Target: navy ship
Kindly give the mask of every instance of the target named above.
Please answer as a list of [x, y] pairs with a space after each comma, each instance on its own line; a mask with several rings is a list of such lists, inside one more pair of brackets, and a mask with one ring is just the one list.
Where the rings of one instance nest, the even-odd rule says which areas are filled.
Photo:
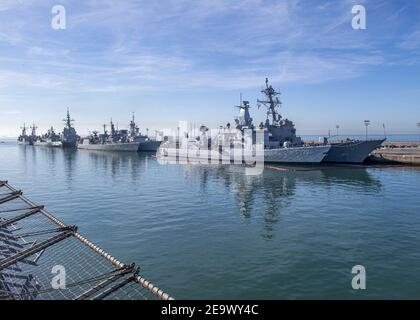
[[[260, 124], [260, 128], [267, 128], [266, 135], [265, 144], [268, 149], [277, 149], [279, 144], [289, 144], [293, 146], [298, 146], [303, 145], [302, 139], [296, 136], [296, 131], [293, 122], [287, 119], [282, 119], [280, 115], [276, 112], [276, 107], [282, 105], [278, 98], [279, 93], [275, 92], [272, 87], [268, 85], [268, 79], [266, 79], [266, 88], [261, 92], [268, 98], [263, 101], [257, 100], [259, 106], [263, 105], [268, 108], [266, 124]], [[386, 139], [381, 139], [377, 140], [355, 141], [347, 141], [336, 143], [330, 143], [326, 139], [324, 145], [331, 148], [321, 162], [326, 163], [363, 163], [375, 149], [379, 148]], [[274, 155], [275, 151], [266, 151], [265, 156], [265, 161], [269, 162]], [[269, 119], [271, 115], [271, 124]], [[279, 152], [276, 156], [280, 154]]]
[[280, 92], [275, 91], [273, 87], [268, 82], [268, 78], [266, 78], [266, 88], [260, 92], [265, 96], [265, 100], [257, 100], [257, 104], [258, 108], [264, 105], [267, 109], [267, 118], [265, 122], [260, 124], [259, 128], [264, 130], [264, 148], [265, 146], [264, 158], [265, 162], [284, 163], [303, 163], [316, 164], [322, 162], [332, 146], [328, 145], [320, 146], [309, 146], [305, 145], [301, 138], [296, 135], [295, 125], [291, 120], [283, 118], [278, 111], [282, 104], [279, 98]]
[[18, 144], [21, 145], [27, 145], [31, 144], [28, 142], [30, 142], [29, 138], [27, 134], [27, 128], [25, 122], [22, 128], [21, 126], [22, 131], [20, 136], [18, 138]]
[[34, 146], [53, 147], [62, 147], [61, 135], [57, 134], [56, 134], [53, 127], [51, 127], [46, 134], [36, 138], [36, 139], [33, 143]]
[[33, 145], [34, 143], [37, 139], [36, 130], [37, 128], [34, 123], [30, 128], [31, 130], [31, 135], [27, 135], [27, 131], [28, 127], [27, 128], [25, 123], [22, 128], [21, 126], [22, 131], [20, 136], [18, 138], [18, 144], [21, 145]]
[[140, 133], [140, 130], [135, 121], [134, 113], [133, 112], [132, 119], [130, 122], [129, 129], [129, 135], [132, 140], [140, 143], [138, 150], [140, 152], [156, 152], [160, 146], [161, 142], [159, 141], [153, 140], [148, 137], [148, 135], [144, 135]]
[[127, 130], [116, 130], [111, 118], [110, 127], [110, 133], [106, 129], [106, 124], [103, 125], [103, 132], [104, 133], [100, 134], [96, 131], [92, 132], [89, 136], [84, 138], [78, 143], [77, 147], [80, 149], [90, 150], [105, 151], [116, 151], [133, 152], [137, 152], [139, 148], [141, 142], [136, 141], [132, 138]]
[[331, 143], [331, 148], [323, 162], [328, 163], [341, 163], [358, 164], [362, 164], [369, 156], [373, 151], [381, 147], [381, 146], [387, 139], [382, 139], [378, 140], [354, 141], [348, 141], [333, 143]]
[[27, 139], [29, 145], [34, 145], [34, 143], [38, 138], [38, 137], [36, 133], [37, 128], [35, 124], [33, 122], [33, 125], [29, 128], [31, 129], [31, 133], [27, 138]]
[[74, 121], [70, 116], [69, 109], [67, 109], [67, 116], [65, 120], [64, 118], [65, 125], [62, 136], [62, 146], [65, 148], [76, 148], [79, 137], [75, 129], [72, 125]]
[[[208, 137], [207, 130], [202, 131], [201, 137], [184, 139], [184, 145], [180, 145], [179, 137], [174, 146], [173, 140], [165, 142], [159, 150], [158, 155], [166, 157], [174, 157], [204, 160], [208, 159], [227, 161], [245, 161], [257, 155], [256, 148], [257, 135], [263, 135], [263, 152], [264, 162], [304, 164], [318, 164], [323, 160], [330, 149], [331, 145], [309, 146], [305, 145], [300, 137], [296, 137], [296, 130], [292, 121], [282, 118], [278, 111], [281, 103], [278, 97], [280, 93], [275, 91], [266, 78], [266, 88], [261, 91], [265, 96], [265, 100], [257, 100], [258, 109], [262, 106], [267, 107], [267, 118], [265, 122], [260, 124], [259, 128], [255, 128], [249, 111], [250, 106], [248, 101], [241, 101], [239, 108], [239, 116], [235, 119], [236, 127], [232, 128], [230, 123], [220, 128], [218, 134], [214, 137]], [[247, 136], [251, 131], [251, 136]]]

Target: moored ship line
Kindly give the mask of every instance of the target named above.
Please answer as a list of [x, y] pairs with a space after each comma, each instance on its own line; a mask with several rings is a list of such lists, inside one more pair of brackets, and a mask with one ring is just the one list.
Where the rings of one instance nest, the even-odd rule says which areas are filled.
[[382, 139], [380, 140], [352, 141], [339, 143], [332, 143], [331, 148], [327, 154], [323, 162], [328, 163], [351, 163], [360, 164], [364, 162], [374, 150], [378, 149], [387, 139]]

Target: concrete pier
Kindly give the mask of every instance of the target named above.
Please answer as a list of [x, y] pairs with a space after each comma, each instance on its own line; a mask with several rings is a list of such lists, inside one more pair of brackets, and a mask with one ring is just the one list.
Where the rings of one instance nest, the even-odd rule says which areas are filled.
[[399, 164], [416, 165], [416, 166], [420, 165], [420, 146], [418, 142], [384, 142], [381, 149], [375, 150], [369, 159], [370, 162], [381, 163], [392, 163]]

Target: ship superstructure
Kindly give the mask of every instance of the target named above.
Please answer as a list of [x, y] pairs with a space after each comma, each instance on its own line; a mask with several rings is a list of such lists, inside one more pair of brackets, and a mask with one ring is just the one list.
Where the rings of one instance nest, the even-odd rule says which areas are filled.
[[217, 135], [212, 138], [211, 147], [207, 149], [207, 144], [200, 142], [201, 138], [188, 139], [187, 145], [180, 149], [178, 145], [174, 147], [170, 142], [165, 143], [160, 149], [159, 154], [167, 157], [176, 155], [178, 157], [186, 155], [187, 157], [193, 159], [195, 158], [204, 159], [208, 158], [226, 160], [230, 161], [239, 159], [248, 163], [247, 159], [252, 159], [256, 154], [257, 143], [261, 149], [257, 136], [263, 135], [263, 141], [262, 145], [264, 161], [276, 163], [319, 163], [323, 160], [330, 148], [330, 145], [318, 146], [305, 146], [301, 138], [296, 136], [296, 130], [292, 121], [282, 118], [277, 109], [282, 105], [279, 98], [280, 93], [275, 91], [266, 78], [266, 88], [261, 91], [265, 96], [265, 100], [257, 100], [257, 105], [267, 107], [267, 120], [255, 128], [250, 112], [250, 105], [248, 101], [241, 101], [240, 105], [235, 107], [239, 108], [239, 114], [235, 121], [236, 127], [232, 128], [229, 122], [225, 127], [221, 127]]
[[29, 145], [29, 138], [27, 134], [27, 128], [25, 123], [24, 123], [22, 128], [21, 126], [22, 131], [20, 136], [18, 138], [18, 144], [23, 145]]
[[61, 135], [56, 133], [53, 127], [51, 127], [47, 132], [47, 133], [37, 138], [34, 142], [34, 146], [55, 147], [62, 147], [61, 136]]
[[[140, 141], [136, 141], [135, 137], [131, 136], [131, 130], [119, 130], [115, 128], [115, 125], [111, 118], [110, 125], [110, 132], [108, 132], [106, 123], [103, 126], [103, 133], [100, 135], [98, 131], [94, 131], [87, 137], [82, 139], [78, 146], [79, 149], [95, 150], [106, 151], [126, 151], [137, 152], [140, 145]], [[134, 123], [134, 133], [136, 130], [136, 126]]]
[[80, 137], [78, 136], [76, 131], [73, 125], [74, 120], [72, 118], [71, 120], [69, 109], [67, 109], [67, 115], [65, 119], [63, 121], [65, 122], [65, 126], [63, 130], [62, 139], [62, 143], [63, 147], [68, 148], [75, 148]]
[[266, 149], [278, 148], [282, 146], [293, 146], [298, 147], [303, 146], [303, 142], [301, 138], [296, 135], [296, 131], [294, 123], [288, 119], [284, 119], [277, 110], [283, 105], [279, 98], [281, 92], [277, 92], [268, 82], [268, 77], [266, 80], [266, 88], [261, 91], [265, 96], [265, 100], [257, 100], [257, 104], [258, 108], [264, 105], [267, 109], [267, 118], [265, 122], [260, 124], [259, 127], [266, 129], [265, 144]]

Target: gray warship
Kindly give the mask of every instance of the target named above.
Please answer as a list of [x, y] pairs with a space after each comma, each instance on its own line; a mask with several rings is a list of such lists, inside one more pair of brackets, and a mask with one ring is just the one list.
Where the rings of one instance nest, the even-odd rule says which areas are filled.
[[21, 126], [22, 131], [20, 136], [18, 138], [18, 144], [21, 145], [29, 145], [30, 143], [29, 136], [27, 134], [27, 128], [25, 123], [24, 123], [22, 128]]
[[34, 143], [38, 138], [36, 134], [36, 130], [37, 128], [34, 123], [30, 128], [31, 130], [31, 134], [29, 135], [27, 135], [27, 128], [25, 123], [21, 129], [22, 129], [21, 135], [18, 138], [18, 144], [21, 145], [33, 145]]
[[76, 131], [72, 124], [75, 120], [71, 119], [69, 109], [67, 109], [67, 114], [66, 119], [62, 120], [65, 122], [65, 126], [63, 130], [62, 139], [62, 146], [65, 148], [75, 148], [77, 147], [77, 143], [80, 137], [78, 136]]
[[330, 143], [332, 147], [323, 161], [323, 162], [328, 163], [341, 163], [358, 164], [362, 164], [369, 156], [372, 152], [380, 147], [387, 139], [381, 139], [379, 140], [354, 141], [334, 142]]
[[[268, 79], [266, 79], [266, 88], [261, 92], [268, 98], [263, 101], [257, 100], [259, 107], [263, 105], [268, 108], [266, 124], [260, 124], [260, 128], [264, 127], [267, 129], [266, 133], [265, 144], [268, 148], [276, 150], [279, 144], [290, 144], [293, 146], [298, 146], [303, 145], [302, 139], [296, 136], [296, 131], [293, 122], [287, 119], [282, 119], [280, 115], [276, 112], [276, 107], [282, 105], [278, 98], [279, 93], [275, 92], [273, 88], [268, 85]], [[326, 155], [322, 160], [323, 163], [363, 163], [373, 151], [381, 146], [385, 139], [376, 140], [335, 142], [331, 143], [326, 139], [324, 143], [329, 149]], [[270, 162], [271, 157], [280, 155], [280, 153], [271, 151], [266, 151], [265, 158], [265, 162]], [[269, 116], [272, 116], [272, 122], [269, 121]], [[302, 157], [303, 158], [310, 155], [308, 154]]]
[[294, 123], [288, 119], [283, 119], [278, 110], [282, 105], [279, 98], [280, 92], [275, 91], [273, 87], [269, 84], [268, 78], [266, 78], [266, 88], [260, 92], [265, 96], [265, 100], [257, 100], [258, 109], [262, 106], [267, 107], [267, 118], [265, 122], [260, 124], [259, 128], [264, 130], [264, 144], [265, 148], [264, 157], [265, 162], [282, 163], [300, 163], [317, 164], [322, 161], [330, 150], [331, 145], [315, 146], [309, 146], [305, 145], [301, 138], [296, 135], [296, 131]]
[[129, 126], [129, 135], [134, 142], [139, 142], [140, 144], [138, 150], [140, 152], [156, 152], [160, 146], [161, 142], [159, 141], [154, 140], [150, 139], [148, 135], [144, 135], [140, 133], [140, 129], [135, 122], [134, 112], [131, 119]]
[[37, 137], [33, 143], [34, 146], [52, 147], [56, 147], [61, 148], [62, 146], [61, 136], [58, 134], [56, 134], [53, 127], [51, 127], [47, 132], [47, 133], [39, 137]]
[[142, 141], [137, 141], [130, 135], [128, 130], [116, 130], [114, 124], [111, 119], [110, 126], [110, 134], [106, 129], [106, 125], [102, 125], [104, 129], [102, 134], [100, 134], [96, 131], [92, 132], [92, 134], [87, 137], [83, 138], [77, 145], [78, 149], [105, 151], [137, 152]]
[[277, 110], [281, 105], [279, 98], [280, 93], [275, 91], [266, 78], [266, 88], [261, 91], [265, 96], [265, 100], [257, 101], [259, 107], [263, 106], [267, 107], [267, 120], [256, 129], [249, 112], [250, 106], [248, 101], [241, 101], [239, 107], [239, 116], [235, 119], [236, 127], [232, 128], [229, 122], [225, 127], [221, 127], [215, 137], [208, 137], [208, 127], [202, 126], [201, 137], [187, 137], [182, 144], [178, 140], [174, 145], [173, 141], [166, 141], [159, 150], [158, 156], [206, 160], [233, 161], [238, 160], [247, 162], [246, 159], [251, 159], [257, 155], [256, 148], [257, 135], [263, 134], [263, 152], [264, 162], [279, 163], [308, 164], [319, 164], [324, 158], [330, 149], [331, 145], [309, 146], [305, 145], [300, 137], [296, 137], [296, 130], [292, 121], [282, 118]]

